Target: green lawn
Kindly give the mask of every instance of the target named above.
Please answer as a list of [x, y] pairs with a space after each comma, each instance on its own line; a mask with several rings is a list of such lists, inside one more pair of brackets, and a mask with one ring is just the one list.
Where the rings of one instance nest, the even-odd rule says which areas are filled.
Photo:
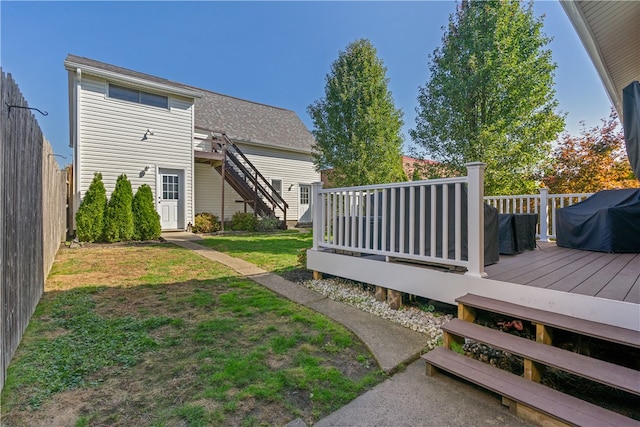
[[280, 273], [297, 268], [297, 254], [300, 249], [309, 249], [312, 245], [312, 234], [310, 229], [302, 232], [295, 230], [271, 233], [258, 233], [232, 234], [208, 237], [198, 243], [228, 254], [254, 264], [268, 271]]
[[[1, 419], [6, 426], [51, 425], [89, 426], [94, 425], [127, 426], [282, 425], [299, 416], [309, 424], [337, 409], [383, 379], [366, 347], [351, 332], [321, 315], [289, 301], [215, 263], [169, 244], [155, 245], [111, 246], [92, 245], [79, 249], [61, 249], [43, 295], [9, 370], [2, 396]], [[309, 236], [282, 233], [264, 236], [236, 236], [229, 240], [242, 246], [252, 240], [261, 251], [273, 243], [278, 249], [260, 265], [290, 268], [298, 248], [308, 246]]]

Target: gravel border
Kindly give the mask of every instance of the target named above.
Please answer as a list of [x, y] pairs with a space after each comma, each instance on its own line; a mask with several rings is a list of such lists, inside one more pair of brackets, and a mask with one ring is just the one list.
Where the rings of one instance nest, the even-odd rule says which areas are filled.
[[425, 334], [429, 337], [424, 353], [440, 345], [442, 336], [441, 325], [453, 319], [453, 315], [425, 311], [414, 307], [404, 306], [397, 310], [392, 309], [386, 302], [377, 301], [374, 296], [372, 286], [337, 278], [317, 280], [309, 280], [299, 283], [305, 287], [315, 291], [332, 300], [339, 301], [396, 323], [415, 331]]

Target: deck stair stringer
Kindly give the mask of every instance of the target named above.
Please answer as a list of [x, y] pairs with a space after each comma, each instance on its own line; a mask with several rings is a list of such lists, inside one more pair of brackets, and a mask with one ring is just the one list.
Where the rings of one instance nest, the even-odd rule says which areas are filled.
[[[444, 346], [424, 355], [428, 375], [444, 370], [499, 394], [512, 412], [538, 425], [631, 426], [640, 426], [640, 422], [540, 384], [542, 373], [549, 367], [594, 381], [636, 396], [640, 396], [640, 371], [554, 347], [552, 338], [555, 330], [563, 330], [587, 337], [592, 337], [633, 348], [640, 348], [640, 332], [575, 318], [494, 299], [469, 294], [456, 299], [458, 306], [458, 318], [442, 326]], [[452, 342], [463, 343], [466, 338], [522, 357], [524, 361], [524, 375], [519, 376], [482, 362], [459, 354], [452, 350]], [[532, 322], [536, 327], [536, 342], [475, 324], [477, 310], [482, 310]]]

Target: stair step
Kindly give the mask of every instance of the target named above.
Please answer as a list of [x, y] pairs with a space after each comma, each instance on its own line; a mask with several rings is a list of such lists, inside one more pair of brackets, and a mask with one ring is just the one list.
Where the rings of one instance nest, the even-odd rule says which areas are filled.
[[451, 373], [541, 413], [573, 425], [594, 427], [603, 426], [640, 426], [640, 422], [558, 391], [494, 367], [466, 356], [461, 355], [445, 348], [439, 347], [422, 356], [427, 364]]
[[547, 311], [471, 294], [467, 294], [454, 300], [462, 305], [518, 318], [579, 334], [633, 347], [640, 348], [640, 331], [623, 328], [590, 321]]
[[517, 355], [533, 361], [565, 371], [599, 383], [619, 389], [633, 394], [640, 395], [640, 371], [628, 368], [551, 346], [485, 327], [458, 319], [454, 319], [442, 326], [442, 330], [454, 335], [468, 338]]

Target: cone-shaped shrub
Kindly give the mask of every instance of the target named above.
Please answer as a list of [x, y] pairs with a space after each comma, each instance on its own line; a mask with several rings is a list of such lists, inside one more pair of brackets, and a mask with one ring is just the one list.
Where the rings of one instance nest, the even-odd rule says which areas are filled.
[[106, 191], [102, 179], [102, 173], [95, 173], [92, 181], [79, 207], [75, 217], [76, 221], [77, 239], [83, 242], [92, 242], [100, 240], [103, 234], [104, 216], [107, 203]]
[[133, 195], [131, 185], [125, 174], [121, 174], [118, 178], [116, 182], [115, 188], [107, 205], [107, 208], [105, 213], [104, 238], [107, 242], [113, 242], [131, 240], [133, 236], [134, 229], [132, 207]]
[[137, 240], [150, 240], [159, 238], [161, 233], [160, 217], [155, 208], [154, 200], [151, 188], [148, 185], [144, 184], [138, 188], [134, 197], [132, 206], [134, 226], [134, 238]]

